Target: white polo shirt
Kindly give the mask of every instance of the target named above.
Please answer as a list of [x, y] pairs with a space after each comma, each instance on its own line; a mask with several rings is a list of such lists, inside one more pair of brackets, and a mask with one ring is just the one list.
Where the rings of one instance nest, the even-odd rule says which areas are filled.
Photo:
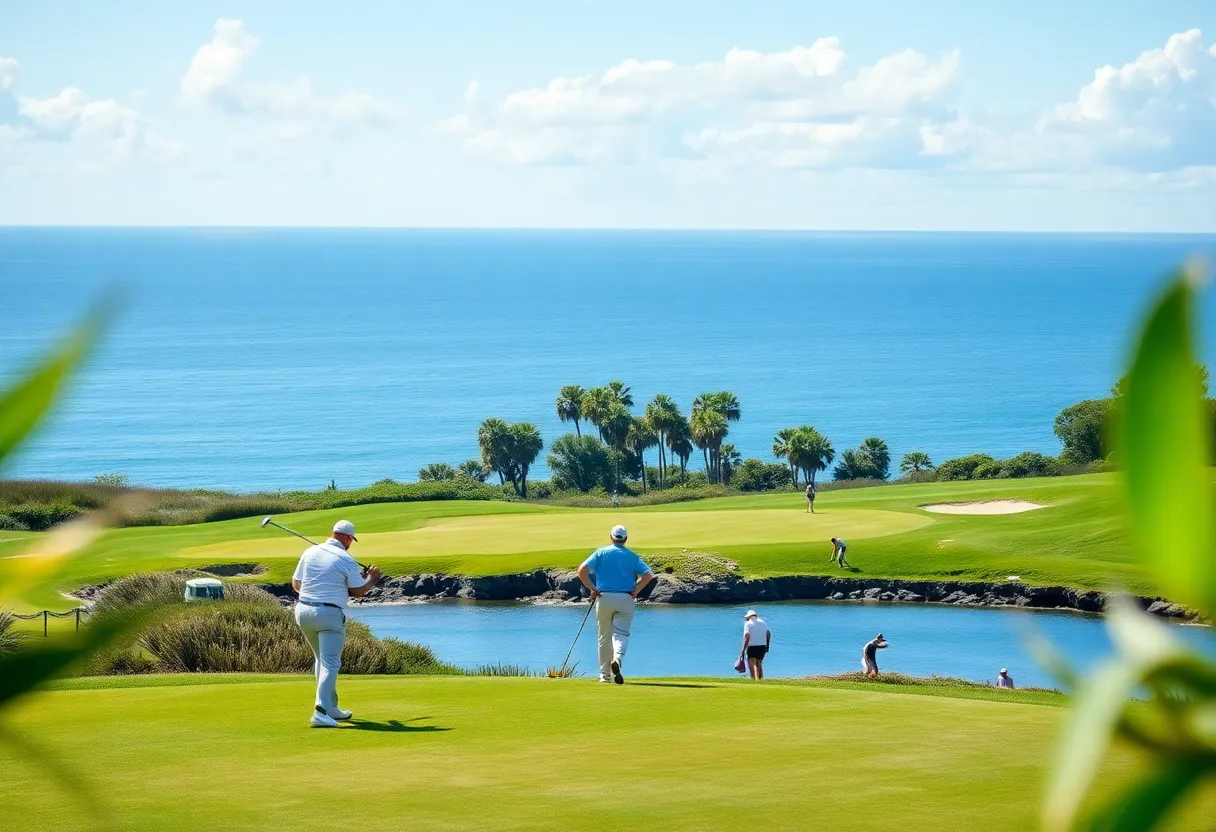
[[299, 600], [316, 604], [331, 604], [345, 608], [350, 598], [348, 589], [362, 587], [367, 581], [356, 562], [338, 540], [331, 538], [324, 543], [309, 548], [303, 553], [292, 578], [301, 583]]
[[747, 619], [744, 626], [744, 633], [750, 637], [748, 643], [748, 647], [758, 647], [767, 645], [769, 629], [764, 621], [758, 617]]

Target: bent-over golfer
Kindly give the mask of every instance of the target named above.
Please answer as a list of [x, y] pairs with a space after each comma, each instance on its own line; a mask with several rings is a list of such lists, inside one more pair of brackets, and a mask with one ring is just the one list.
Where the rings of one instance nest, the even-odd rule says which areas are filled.
[[833, 537], [830, 541], [833, 545], [833, 552], [830, 560], [838, 566], [844, 568], [850, 567], [846, 560], [845, 554], [847, 550], [847, 543], [842, 539]]
[[598, 655], [600, 666], [600, 682], [614, 682], [619, 685], [624, 683], [621, 667], [628, 644], [636, 597], [653, 579], [652, 570], [640, 557], [625, 546], [628, 536], [626, 528], [618, 524], [610, 532], [611, 544], [597, 550], [579, 567], [578, 576], [590, 592], [593, 603], [597, 603]]
[[346, 519], [334, 524], [332, 537], [322, 544], [312, 546], [303, 553], [293, 576], [292, 586], [299, 596], [295, 611], [295, 618], [314, 656], [314, 672], [317, 687], [314, 711], [310, 721], [313, 727], [338, 727], [338, 720], [350, 720], [352, 713], [339, 708], [336, 686], [345, 638], [345, 608], [349, 598], [364, 596], [375, 584], [382, 574], [377, 567], [371, 565], [365, 577], [348, 550], [352, 543], [357, 541], [354, 524]]
[[882, 633], [878, 633], [876, 638], [866, 643], [863, 648], [862, 661], [863, 671], [865, 676], [873, 678], [879, 676], [879, 670], [877, 662], [877, 650], [889, 648], [889, 644], [885, 639]]

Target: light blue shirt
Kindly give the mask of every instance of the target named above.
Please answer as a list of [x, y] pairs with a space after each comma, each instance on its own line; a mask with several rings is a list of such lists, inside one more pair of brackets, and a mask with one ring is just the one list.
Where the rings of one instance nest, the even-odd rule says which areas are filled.
[[618, 593], [629, 593], [633, 591], [638, 577], [651, 572], [651, 568], [635, 553], [624, 546], [613, 544], [597, 549], [582, 565], [589, 568], [591, 580], [599, 592]]

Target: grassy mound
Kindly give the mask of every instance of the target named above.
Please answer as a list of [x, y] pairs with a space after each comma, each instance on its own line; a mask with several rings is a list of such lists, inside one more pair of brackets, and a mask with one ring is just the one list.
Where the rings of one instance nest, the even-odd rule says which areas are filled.
[[[296, 625], [291, 611], [281, 605], [275, 597], [256, 587], [236, 583], [228, 584], [224, 601], [187, 603], [182, 598], [186, 580], [200, 573], [182, 572], [130, 576], [104, 589], [94, 608], [94, 620], [120, 614], [137, 604], [152, 603], [170, 608], [171, 613], [147, 627], [135, 641], [92, 659], [85, 672], [98, 675], [159, 672], [204, 673], [288, 673], [311, 672], [314, 660]], [[460, 673], [458, 669], [441, 663], [429, 648], [392, 639], [378, 639], [362, 622], [347, 621], [347, 641], [342, 656], [343, 674], [383, 674]]]
[[677, 553], [644, 554], [643, 558], [656, 574], [663, 573], [682, 579], [693, 579], [705, 577], [725, 577], [739, 572], [739, 565], [735, 562], [719, 555], [685, 550]]

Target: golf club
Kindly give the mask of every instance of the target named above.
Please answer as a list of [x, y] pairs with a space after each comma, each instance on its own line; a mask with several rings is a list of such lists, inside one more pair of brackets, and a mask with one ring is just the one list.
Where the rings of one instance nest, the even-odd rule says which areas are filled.
[[566, 674], [566, 669], [568, 661], [576, 644], [595, 605], [596, 600], [592, 598], [591, 602], [573, 641], [562, 663], [560, 670], [555, 674], [552, 672], [549, 673], [550, 678], [564, 678]]
[[[312, 545], [318, 545], [314, 541], [303, 535], [293, 530], [274, 521], [271, 516], [267, 516], [261, 522], [261, 527], [264, 528], [268, 525], [272, 525], [279, 529], [297, 537]], [[356, 560], [357, 565], [362, 569], [365, 575], [370, 567]]]

